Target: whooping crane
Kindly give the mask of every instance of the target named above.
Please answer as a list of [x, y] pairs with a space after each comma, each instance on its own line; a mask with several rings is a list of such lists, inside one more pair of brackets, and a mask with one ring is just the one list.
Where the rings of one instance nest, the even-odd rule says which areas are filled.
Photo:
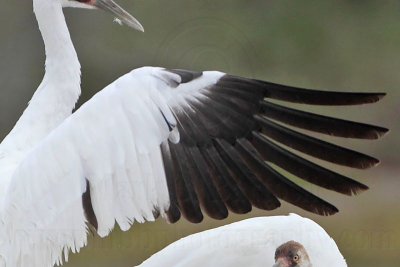
[[10, 133], [0, 145], [0, 201], [1, 205], [0, 252], [4, 265], [15, 267], [21, 266], [48, 267], [67, 259], [69, 251], [78, 252], [87, 242], [87, 223], [93, 225], [101, 237], [108, 235], [117, 221], [122, 230], [128, 230], [133, 222], [154, 221], [159, 214], [173, 224], [182, 217], [193, 223], [201, 223], [204, 213], [215, 219], [225, 219], [229, 211], [241, 214], [249, 212], [254, 207], [272, 211], [280, 206], [280, 199], [317, 214], [328, 215], [338, 212], [336, 207], [305, 190], [272, 167], [271, 163], [313, 184], [348, 195], [366, 190], [367, 186], [316, 164], [288, 150], [287, 147], [326, 161], [354, 168], [366, 169], [377, 164], [377, 159], [318, 139], [288, 127], [288, 125], [320, 133], [349, 138], [377, 139], [387, 132], [385, 128], [323, 116], [290, 108], [270, 101], [274, 99], [312, 105], [355, 105], [375, 102], [384, 97], [383, 93], [348, 93], [308, 90], [239, 77], [215, 71], [198, 72], [149, 67], [133, 70], [109, 85], [81, 107], [77, 112], [71, 114], [81, 91], [80, 64], [69, 34], [62, 7], [99, 8], [111, 12], [123, 23], [138, 30], [144, 30], [139, 22], [111, 0], [33, 0], [34, 10], [45, 45], [46, 57], [46, 71], [43, 80], [23, 114]]

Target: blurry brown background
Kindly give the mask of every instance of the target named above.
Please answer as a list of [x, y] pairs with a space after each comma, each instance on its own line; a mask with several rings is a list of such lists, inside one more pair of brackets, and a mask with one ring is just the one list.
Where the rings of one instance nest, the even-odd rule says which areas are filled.
[[[309, 88], [349, 91], [385, 91], [389, 95], [377, 105], [336, 109], [327, 107], [321, 111], [341, 117], [377, 124], [391, 128], [391, 133], [381, 140], [372, 142], [348, 140], [339, 142], [382, 159], [382, 163], [379, 167], [366, 171], [355, 171], [343, 168], [336, 168], [341, 172], [352, 175], [372, 189], [352, 199], [310, 186], [308, 188], [332, 202], [342, 211], [337, 215], [326, 218], [312, 215], [285, 203], [282, 208], [272, 213], [257, 211], [245, 216], [232, 216], [221, 222], [207, 219], [201, 225], [193, 225], [183, 222], [170, 226], [163, 221], [142, 225], [134, 225], [131, 231], [123, 234], [118, 230], [105, 240], [95, 237], [91, 238], [89, 247], [78, 255], [73, 255], [66, 266], [127, 267], [137, 264], [169, 243], [185, 235], [253, 216], [262, 216], [295, 212], [316, 220], [334, 237], [351, 267], [398, 266], [400, 259], [400, 231], [398, 227], [400, 218], [399, 142], [400, 54], [400, 1], [335, 0], [316, 1], [218, 0], [117, 0], [120, 4], [133, 13], [144, 25], [146, 33], [139, 33], [113, 23], [111, 17], [100, 11], [66, 10], [71, 33], [82, 64], [83, 78], [83, 93], [81, 103], [119, 76], [134, 68], [149, 65], [199, 70], [216, 69], [240, 75]], [[17, 1], [3, 0], [0, 13], [0, 136], [4, 137], [8, 133], [27, 104], [43, 75], [44, 54], [42, 41], [32, 12], [31, 0]]]

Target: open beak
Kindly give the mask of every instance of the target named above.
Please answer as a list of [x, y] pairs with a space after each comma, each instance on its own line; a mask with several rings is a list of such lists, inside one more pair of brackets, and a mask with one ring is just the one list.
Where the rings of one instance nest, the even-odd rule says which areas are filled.
[[144, 28], [143, 27], [137, 19], [136, 19], [130, 14], [112, 0], [93, 0], [92, 5], [98, 8], [106, 11], [111, 13], [120, 21], [124, 24], [139, 31], [144, 32]]

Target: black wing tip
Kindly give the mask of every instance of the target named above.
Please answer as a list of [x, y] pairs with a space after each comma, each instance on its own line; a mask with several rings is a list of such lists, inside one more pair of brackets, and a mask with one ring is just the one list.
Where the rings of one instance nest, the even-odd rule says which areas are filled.
[[180, 219], [181, 218], [181, 214], [177, 206], [171, 204], [171, 205], [169, 209], [166, 213], [166, 217], [165, 217], [168, 223], [173, 224], [177, 223]]
[[264, 100], [260, 102], [261, 106], [260, 113], [253, 116], [258, 121], [262, 121], [261, 114], [268, 118], [281, 122], [287, 125], [291, 125], [301, 129], [305, 129], [327, 135], [348, 138], [374, 140], [379, 139], [388, 133], [389, 129], [383, 127], [332, 117], [321, 115], [287, 107]]
[[228, 218], [229, 216], [229, 212], [224, 213], [215, 215], [210, 215], [208, 214], [209, 217], [216, 220], [223, 220]]
[[380, 160], [373, 157], [367, 156], [365, 154], [364, 158], [356, 161], [351, 164], [347, 165], [350, 167], [363, 170], [369, 169], [377, 166], [381, 163]]
[[231, 211], [230, 212], [241, 215], [250, 213], [251, 212], [253, 208], [249, 201], [245, 203], [232, 205], [227, 208]]
[[376, 102], [377, 102], [384, 98], [387, 94], [388, 93], [372, 93], [375, 95], [376, 99], [375, 103]]
[[373, 138], [371, 139], [378, 139], [383, 137], [390, 132], [390, 129], [383, 127], [379, 127], [375, 132], [375, 136], [377, 137]]
[[[261, 125], [261, 133], [274, 140], [290, 147], [296, 150], [326, 161], [336, 164], [358, 169], [368, 169], [377, 165], [381, 162], [377, 159], [365, 154], [318, 139], [293, 130], [272, 121], [266, 118], [264, 118], [257, 116], [259, 117], [255, 117]], [[253, 131], [251, 135], [255, 136], [259, 135], [259, 140], [264, 140], [259, 134]]]
[[378, 102], [382, 99], [388, 94], [384, 93], [353, 93], [349, 92], [348, 94], [357, 94], [361, 97], [359, 99], [360, 101], [359, 105], [360, 104], [370, 104]]
[[313, 105], [344, 106], [367, 104], [376, 103], [386, 96], [386, 93], [364, 92], [335, 91], [310, 89], [295, 87], [267, 82], [263, 82], [265, 91], [265, 97], [275, 99], [296, 103]]
[[319, 215], [324, 216], [332, 216], [338, 213], [339, 211], [339, 209], [333, 206], [330, 209], [322, 210], [321, 213], [317, 214]]
[[191, 214], [184, 213], [183, 216], [187, 221], [194, 224], [198, 224], [202, 222], [204, 220], [204, 216], [200, 211], [199, 213]]
[[360, 156], [341, 162], [332, 162], [332, 163], [352, 168], [361, 170], [365, 170], [370, 169], [379, 165], [381, 162], [379, 159], [372, 157], [368, 155], [357, 152], [356, 153]]
[[271, 201], [264, 203], [256, 203], [258, 204], [253, 206], [256, 207], [256, 208], [268, 211], [271, 211], [277, 209], [281, 207], [281, 202], [276, 198], [275, 197], [275, 201]]
[[376, 103], [385, 97], [388, 94], [380, 92], [339, 92], [337, 91], [309, 89], [274, 83], [256, 79], [243, 78], [238, 76], [230, 75], [226, 74], [222, 79], [227, 80], [243, 82], [257, 87], [262, 88], [265, 97], [269, 98], [273, 98], [285, 101], [315, 105], [335, 105], [339, 106], [344, 105], [356, 105]]
[[323, 201], [324, 202], [323, 205], [319, 204], [314, 207], [313, 207], [310, 209], [305, 209], [315, 214], [322, 216], [331, 216], [337, 214], [339, 211], [339, 209], [333, 205], [327, 202]]
[[354, 138], [370, 140], [377, 140], [383, 137], [391, 131], [387, 128], [377, 126], [373, 126], [374, 128], [364, 132], [362, 136], [360, 136], [354, 137]]
[[339, 211], [339, 209], [333, 205], [321, 199], [322, 203], [315, 203], [315, 205], [314, 205], [311, 203], [306, 204], [305, 206], [301, 205], [294, 205], [304, 210], [320, 216], [332, 216], [338, 213]]
[[370, 189], [369, 188], [367, 185], [366, 185], [359, 183], [358, 186], [354, 187], [351, 189], [351, 193], [350, 196], [353, 196], [358, 195]]
[[370, 189], [369, 188], [367, 185], [358, 182], [354, 180], [352, 180], [351, 183], [352, 183], [351, 185], [347, 185], [342, 188], [340, 189], [342, 190], [337, 190], [337, 192], [341, 193], [350, 197], [358, 195]]

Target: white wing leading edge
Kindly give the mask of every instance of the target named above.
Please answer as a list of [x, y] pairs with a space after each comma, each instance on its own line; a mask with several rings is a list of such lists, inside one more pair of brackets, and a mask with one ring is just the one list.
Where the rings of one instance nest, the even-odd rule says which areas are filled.
[[4, 255], [8, 266], [52, 266], [63, 261], [62, 255], [68, 256], [69, 251], [77, 251], [87, 243], [87, 221], [95, 227], [100, 236], [106, 236], [113, 228], [116, 221], [123, 230], [128, 230], [133, 222], [153, 221], [159, 214], [175, 223], [182, 215], [191, 222], [201, 222], [204, 210], [211, 218], [222, 219], [228, 217], [228, 210], [237, 213], [248, 213], [253, 206], [270, 211], [280, 206], [279, 198], [312, 212], [323, 215], [337, 213], [335, 207], [297, 185], [271, 167], [271, 162], [303, 179], [325, 188], [349, 195], [368, 189], [365, 185], [308, 161], [284, 148], [280, 143], [302, 152], [327, 161], [356, 168], [367, 168], [379, 163], [375, 158], [329, 143], [287, 128], [284, 123], [320, 133], [352, 138], [375, 139], [387, 132], [385, 128], [327, 117], [292, 109], [265, 101], [269, 98], [314, 105], [350, 105], [377, 102], [383, 94], [341, 93], [301, 89], [227, 75], [219, 72], [194, 72], [147, 67], [135, 70], [123, 76], [96, 95], [29, 152], [14, 173], [2, 214], [4, 226], [1, 234], [6, 240]]

